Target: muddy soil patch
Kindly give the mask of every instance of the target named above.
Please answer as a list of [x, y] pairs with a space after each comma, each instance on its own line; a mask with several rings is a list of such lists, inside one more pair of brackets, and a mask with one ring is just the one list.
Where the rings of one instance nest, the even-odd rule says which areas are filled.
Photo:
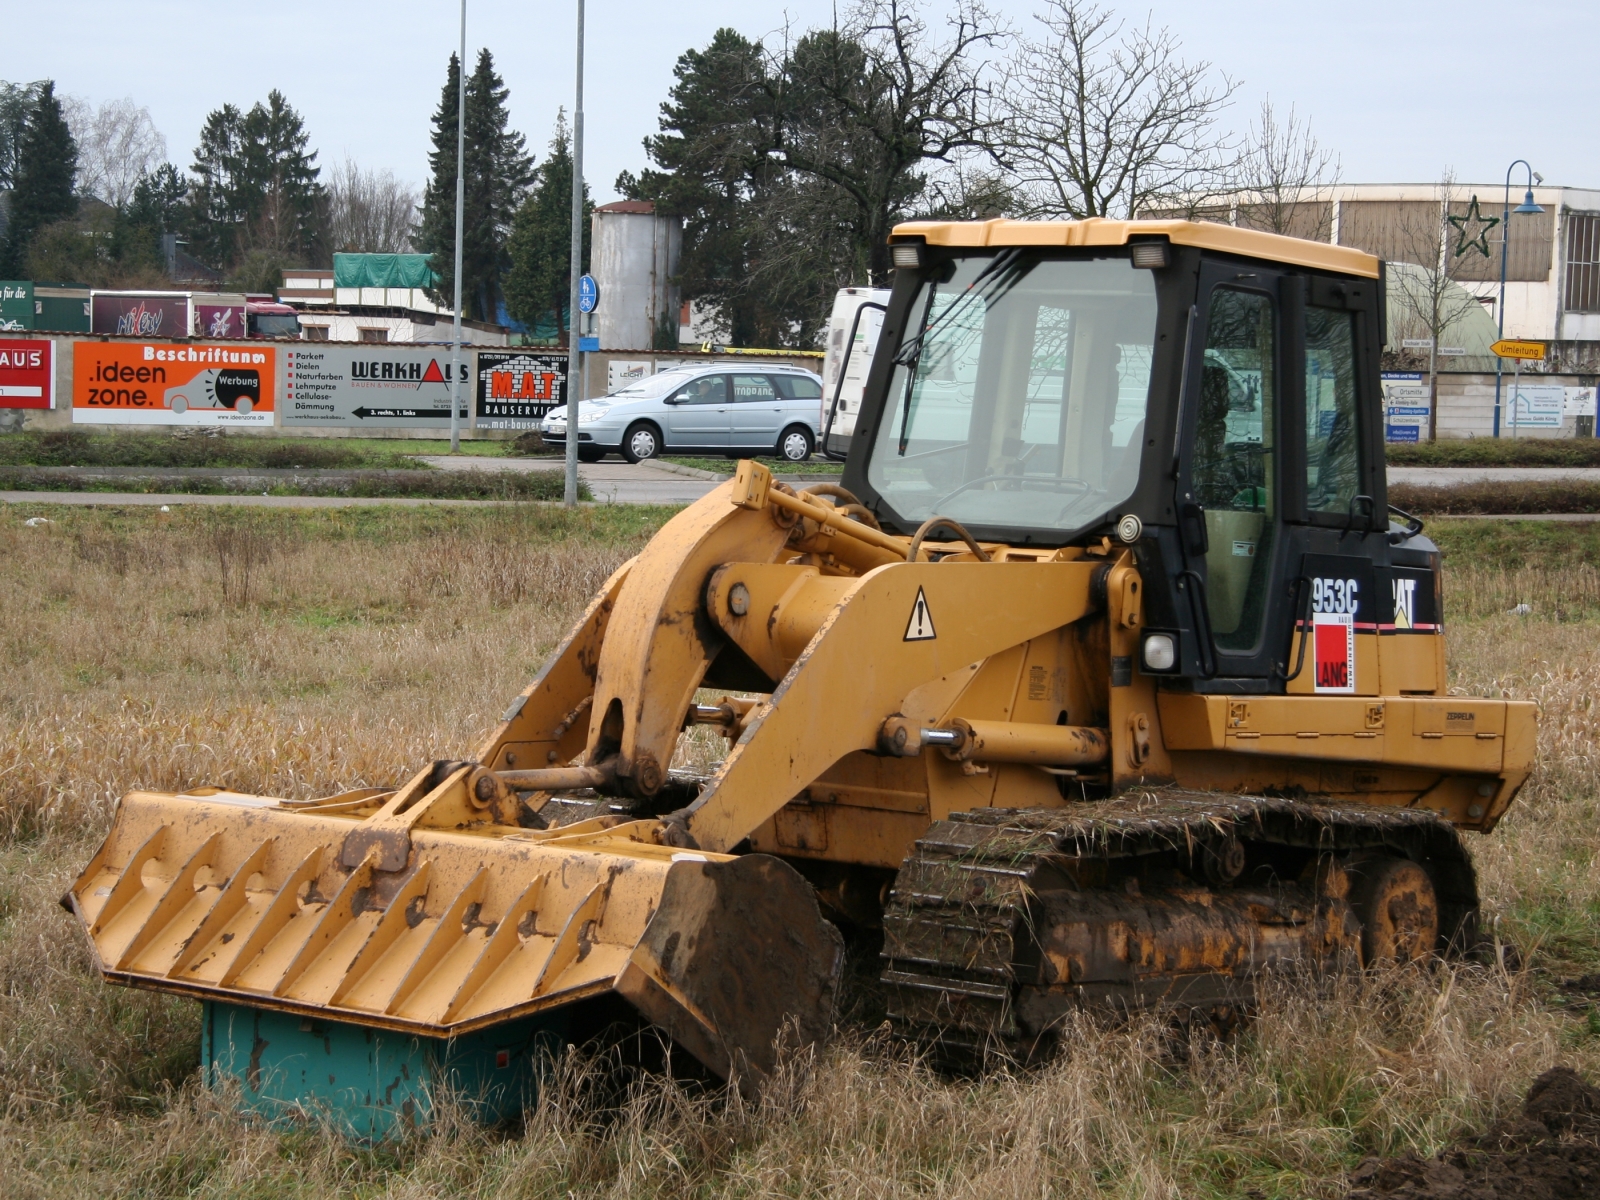
[[1529, 1087], [1521, 1117], [1502, 1121], [1480, 1136], [1463, 1140], [1430, 1160], [1411, 1153], [1385, 1161], [1370, 1157], [1350, 1174], [1352, 1200], [1556, 1200], [1600, 1195], [1600, 1089], [1591, 1086], [1570, 1068], [1558, 1067], [1544, 1073]]

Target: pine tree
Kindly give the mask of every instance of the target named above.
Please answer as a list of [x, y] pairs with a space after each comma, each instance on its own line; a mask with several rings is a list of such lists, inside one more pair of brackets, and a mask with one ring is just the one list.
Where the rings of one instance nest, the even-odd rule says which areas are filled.
[[[503, 297], [503, 280], [510, 267], [507, 244], [516, 213], [532, 176], [533, 158], [526, 153], [523, 135], [508, 129], [507, 90], [494, 68], [491, 52], [484, 48], [466, 85], [463, 268], [463, 315], [493, 322]], [[417, 241], [420, 249], [431, 255], [431, 266], [439, 278], [433, 294], [442, 303], [452, 303], [454, 250], [458, 61], [452, 56], [440, 105], [434, 116], [430, 161], [431, 178], [425, 192], [422, 218]]]
[[248, 246], [258, 252], [310, 260], [322, 256], [325, 194], [319, 179], [320, 169], [314, 163], [318, 153], [308, 150], [309, 136], [301, 117], [276, 88], [270, 92], [265, 105], [256, 103], [241, 122], [240, 161], [235, 180], [236, 206], [245, 216]]
[[232, 104], [226, 104], [209, 113], [203, 126], [191, 169], [192, 181], [188, 197], [188, 220], [191, 230], [190, 252], [201, 261], [220, 266], [231, 264], [236, 254], [237, 228], [244, 216], [235, 209], [236, 189], [235, 176], [240, 160], [243, 115]]
[[[571, 246], [571, 213], [573, 162], [568, 128], [563, 108], [559, 113], [547, 157], [535, 173], [534, 186], [517, 213], [509, 243], [510, 270], [504, 283], [508, 315], [530, 328], [545, 322], [554, 324], [559, 335], [570, 326]], [[585, 271], [589, 263], [592, 203], [585, 185], [582, 260]]]
[[188, 212], [187, 199], [188, 185], [175, 166], [169, 163], [139, 178], [128, 203], [118, 212], [111, 241], [111, 255], [125, 269], [143, 268], [165, 270], [162, 235], [181, 232]]
[[54, 81], [46, 81], [40, 88], [38, 99], [25, 122], [18, 147], [15, 185], [12, 189], [5, 244], [0, 259], [0, 274], [15, 279], [21, 274], [29, 242], [39, 228], [77, 213], [77, 198], [73, 190], [78, 151], [54, 90]]
[[192, 254], [224, 270], [237, 270], [250, 257], [249, 283], [271, 282], [279, 265], [311, 265], [325, 260], [326, 198], [303, 119], [275, 88], [264, 103], [257, 103], [246, 113], [228, 103], [208, 114], [195, 154], [187, 204]]

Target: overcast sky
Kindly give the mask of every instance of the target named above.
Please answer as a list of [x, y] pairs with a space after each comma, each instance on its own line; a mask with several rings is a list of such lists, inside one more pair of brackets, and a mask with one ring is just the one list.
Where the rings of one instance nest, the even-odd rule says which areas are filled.
[[[1410, 0], [1347, 0], [1313, 4], [1268, 0], [1164, 0], [1119, 9], [1136, 21], [1148, 11], [1178, 34], [1188, 57], [1207, 60], [1243, 83], [1228, 120], [1242, 130], [1266, 93], [1282, 111], [1292, 103], [1341, 158], [1346, 182], [1432, 182], [1447, 165], [1465, 182], [1501, 182], [1510, 161], [1524, 156], [1552, 183], [1600, 188], [1600, 96], [1593, 48], [1600, 43], [1600, 6], [1591, 0], [1427, 3]], [[149, 108], [178, 166], [187, 168], [205, 114], [226, 101], [246, 107], [277, 86], [305, 117], [323, 164], [349, 155], [367, 167], [385, 167], [418, 184], [425, 178], [429, 119], [442, 88], [446, 59], [457, 43], [457, 4], [447, 0], [188, 0], [60, 0], [31, 4], [7, 0], [0, 49], [0, 78], [15, 81], [54, 78], [60, 90], [96, 102], [128, 95]], [[677, 56], [727, 24], [754, 38], [828, 21], [830, 0], [588, 0], [586, 175], [598, 200], [612, 199], [617, 172], [645, 165], [640, 140], [652, 132]], [[542, 156], [558, 105], [572, 106], [574, 0], [556, 3], [468, 0], [469, 61], [486, 44], [508, 84], [513, 121]], [[1014, 26], [1026, 27], [1037, 0], [991, 0]]]

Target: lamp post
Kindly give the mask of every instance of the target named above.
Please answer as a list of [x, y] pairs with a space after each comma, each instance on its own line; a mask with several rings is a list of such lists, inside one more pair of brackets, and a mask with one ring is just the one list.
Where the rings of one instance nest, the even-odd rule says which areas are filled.
[[578, 457], [579, 411], [583, 390], [579, 303], [579, 284], [582, 273], [583, 135], [584, 0], [577, 0], [576, 65], [576, 87], [572, 147], [573, 189], [571, 201], [571, 221], [568, 362], [566, 401], [566, 422], [564, 506], [576, 507], [578, 495]]
[[[1503, 341], [1505, 333], [1505, 304], [1509, 234], [1509, 216], [1514, 212], [1518, 214], [1538, 214], [1546, 211], [1534, 201], [1533, 188], [1535, 178], [1542, 182], [1542, 176], [1537, 175], [1526, 160], [1517, 159], [1509, 166], [1506, 174], [1502, 221], [1502, 246], [1500, 272], [1499, 297], [1497, 305], [1498, 337]], [[1510, 178], [1519, 163], [1527, 169], [1528, 179], [1524, 202], [1513, 211], [1509, 204]], [[1497, 357], [1493, 434], [1496, 439], [1500, 436], [1503, 359]]]
[[464, 108], [465, 94], [466, 0], [460, 0], [460, 56], [458, 66], [458, 115], [457, 172], [455, 206], [453, 305], [454, 309], [451, 378], [451, 406], [450, 429], [451, 453], [459, 453], [460, 427], [460, 401], [462, 333], [462, 277], [464, 226]]

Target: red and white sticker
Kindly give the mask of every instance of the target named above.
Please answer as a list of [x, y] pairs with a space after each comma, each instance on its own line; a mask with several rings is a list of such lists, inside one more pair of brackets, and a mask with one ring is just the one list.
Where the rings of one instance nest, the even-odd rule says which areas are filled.
[[1312, 614], [1314, 689], [1316, 693], [1338, 693], [1351, 694], [1355, 692], [1355, 630], [1353, 613], [1316, 612]]

